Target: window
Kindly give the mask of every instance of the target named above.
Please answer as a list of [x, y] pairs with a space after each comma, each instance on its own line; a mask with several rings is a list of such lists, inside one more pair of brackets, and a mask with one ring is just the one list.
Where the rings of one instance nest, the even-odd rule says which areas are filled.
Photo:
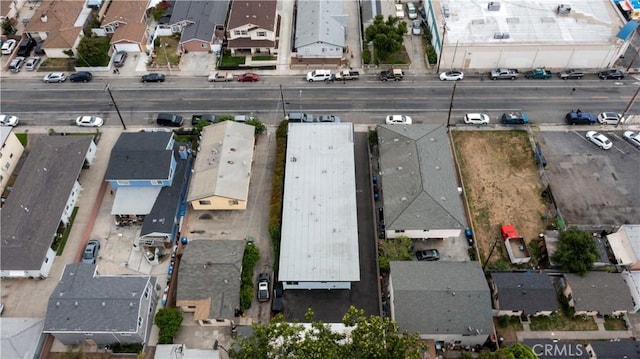
[[200, 200], [198, 201], [200, 205], [211, 205], [211, 201], [209, 200]]
[[398, 233], [403, 233], [406, 231], [402, 230], [396, 230], [393, 232]]
[[109, 25], [104, 27], [104, 31], [107, 33], [114, 33], [115, 30], [113, 26]]
[[163, 181], [157, 180], [151, 180], [151, 184], [154, 185], [162, 185], [163, 183]]
[[238, 200], [230, 200], [228, 201], [230, 206], [237, 205], [238, 205]]
[[8, 161], [6, 164], [5, 162], [4, 169], [7, 170], [10, 168], [10, 164]]
[[87, 332], [83, 334], [86, 336], [92, 336], [95, 334]]
[[119, 185], [123, 185], [127, 186], [130, 185], [130, 181], [126, 180], [117, 180], [117, 184]]
[[241, 35], [241, 32], [238, 30], [234, 30], [234, 35], [239, 36]]
[[296, 281], [287, 281], [286, 283], [289, 285], [297, 285], [300, 284]]
[[141, 327], [142, 325], [143, 319], [144, 318], [140, 317], [138, 319], [138, 327]]
[[149, 292], [149, 288], [147, 288], [149, 287], [145, 288], [144, 297], [147, 298], [148, 298]]
[[257, 34], [258, 37], [266, 37], [266, 31], [258, 31]]
[[10, 159], [13, 158], [13, 153], [10, 153], [9, 157]]

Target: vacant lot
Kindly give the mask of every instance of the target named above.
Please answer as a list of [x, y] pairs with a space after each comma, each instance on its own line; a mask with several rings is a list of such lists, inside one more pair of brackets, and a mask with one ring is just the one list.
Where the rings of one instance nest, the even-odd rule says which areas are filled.
[[528, 243], [546, 228], [542, 218], [546, 215], [546, 207], [541, 196], [543, 189], [529, 140], [526, 131], [453, 131], [453, 139], [463, 179], [465, 192], [469, 207], [482, 262], [485, 261], [494, 242], [500, 240], [490, 259], [492, 263], [501, 258], [508, 262], [506, 251], [500, 239], [500, 225], [512, 223]]

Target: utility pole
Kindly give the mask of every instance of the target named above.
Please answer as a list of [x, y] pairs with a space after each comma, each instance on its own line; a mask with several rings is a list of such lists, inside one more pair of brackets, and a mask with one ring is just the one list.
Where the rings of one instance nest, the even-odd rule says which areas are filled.
[[446, 130], [448, 134], [449, 133], [450, 123], [451, 116], [454, 98], [457, 84], [457, 81], [454, 81], [454, 84], [451, 96], [450, 103], [447, 120], [446, 126]]
[[622, 114], [620, 119], [617, 120], [615, 127], [617, 128], [619, 126], [621, 119], [625, 117], [627, 113], [637, 98], [640, 93], [640, 87], [639, 85], [635, 93], [627, 105]]
[[440, 52], [438, 60], [436, 73], [439, 73], [443, 52], [444, 43], [447, 31], [446, 22], [444, 22], [443, 25], [443, 34], [440, 46]]
[[494, 250], [497, 245], [499, 238], [500, 237], [496, 237], [496, 239], [490, 251], [485, 263], [482, 268], [483, 272], [484, 272], [486, 267], [489, 263], [491, 257]]
[[284, 117], [286, 118], [285, 99], [284, 101], [283, 89], [281, 84], [280, 86], [280, 90], [282, 106], [283, 116]]
[[116, 102], [113, 96], [108, 83], [107, 84], [105, 90], [107, 91], [116, 110], [119, 118], [122, 124], [124, 130], [126, 130], [127, 129], [125, 124], [118, 107]]

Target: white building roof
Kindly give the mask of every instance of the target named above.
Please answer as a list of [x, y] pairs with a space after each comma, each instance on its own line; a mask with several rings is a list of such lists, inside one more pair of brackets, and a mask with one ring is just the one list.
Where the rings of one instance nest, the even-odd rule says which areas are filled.
[[[556, 0], [514, 1], [493, 1], [499, 4], [499, 11], [489, 11], [488, 7], [489, 1], [447, 0], [445, 1], [433, 1], [434, 12], [438, 14], [440, 30], [445, 22], [447, 31], [445, 40], [446, 44], [468, 44], [533, 43], [537, 44], [562, 42], [571, 43], [615, 43], [616, 39], [615, 35], [623, 23], [616, 14], [615, 7], [610, 1], [602, 0], [564, 2]], [[558, 6], [563, 3], [570, 4], [571, 10], [567, 15], [557, 14]], [[447, 3], [451, 13], [446, 19], [442, 14], [442, 6]], [[507, 33], [509, 37], [504, 39], [494, 39], [496, 33]]]
[[306, 282], [333, 281], [345, 282], [360, 281], [359, 264], [355, 182], [354, 143], [353, 125], [349, 123], [289, 123], [286, 162], [285, 185], [284, 193], [279, 274], [280, 281], [302, 281]]
[[640, 256], [640, 225], [626, 225], [621, 227], [618, 231], [607, 235], [607, 238], [618, 265], [631, 265], [635, 264]]

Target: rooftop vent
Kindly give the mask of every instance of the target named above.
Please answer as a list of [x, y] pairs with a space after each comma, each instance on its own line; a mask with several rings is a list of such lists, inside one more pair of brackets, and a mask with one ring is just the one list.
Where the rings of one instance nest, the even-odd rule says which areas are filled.
[[496, 32], [493, 37], [495, 39], [508, 39], [510, 38], [510, 34], [505, 32], [506, 33]]
[[489, 11], [500, 11], [500, 2], [495, 2], [495, 1], [493, 2], [489, 2], [487, 7]]
[[559, 4], [557, 8], [557, 14], [562, 15], [568, 15], [571, 11], [571, 6], [567, 4]]

